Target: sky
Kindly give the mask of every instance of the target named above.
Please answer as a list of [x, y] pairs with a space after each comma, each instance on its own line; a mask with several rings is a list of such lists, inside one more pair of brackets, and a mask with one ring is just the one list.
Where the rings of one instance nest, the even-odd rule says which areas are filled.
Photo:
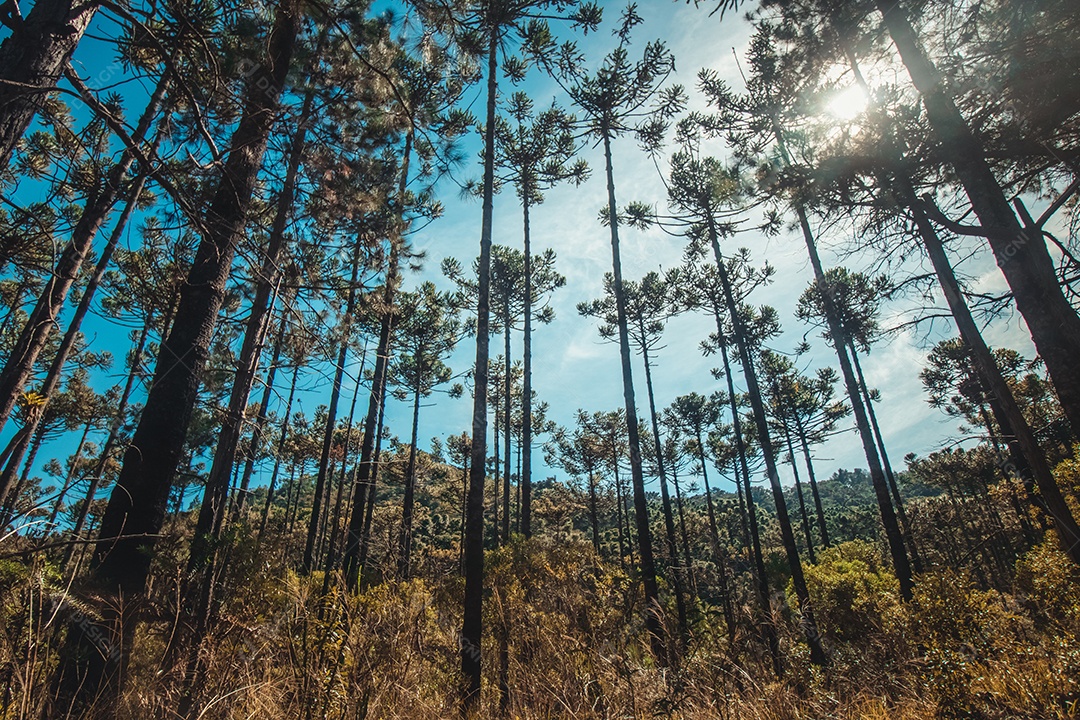
[[[595, 320], [579, 316], [575, 305], [601, 296], [604, 272], [611, 272], [612, 261], [609, 230], [598, 222], [598, 211], [607, 204], [601, 148], [588, 148], [584, 154], [592, 169], [592, 177], [580, 187], [561, 186], [547, 193], [546, 202], [532, 211], [532, 240], [534, 249], [553, 248], [557, 255], [557, 268], [568, 280], [550, 299], [557, 316], [552, 324], [533, 329], [534, 385], [540, 399], [550, 404], [549, 417], [564, 427], [572, 427], [575, 410], [613, 410], [623, 406], [618, 346], [598, 337]], [[934, 329], [891, 335], [876, 345], [863, 362], [868, 384], [882, 391], [877, 410], [891, 461], [899, 468], [906, 453], [924, 454], [958, 438], [955, 421], [929, 406], [918, 375], [928, 346], [954, 329], [939, 321]], [[645, 2], [637, 6], [646, 21], [635, 30], [635, 49], [654, 38], [665, 39], [675, 56], [677, 71], [670, 81], [683, 84], [691, 95], [690, 106], [703, 104], [694, 87], [698, 69], [712, 68], [735, 89], [743, 86], [732, 48], [742, 57], [749, 40], [751, 26], [737, 14], [709, 16], [706, 8], [678, 2]], [[795, 304], [812, 277], [802, 236], [787, 232], [771, 239], [750, 231], [730, 240], [725, 252], [748, 246], [757, 265], [766, 260], [776, 268], [775, 281], [750, 297], [755, 305], [769, 304], [777, 309], [785, 332], [769, 346], [789, 354], [807, 333], [813, 351], [799, 360], [800, 367], [836, 366], [835, 353], [817, 332], [794, 318]], [[724, 386], [709, 373], [720, 358], [703, 356], [698, 346], [716, 326], [707, 316], [687, 315], [669, 321], [653, 370], [658, 410], [689, 391], [708, 394]], [[480, 205], [457, 202], [447, 197], [448, 214], [418, 236], [415, 243], [428, 254], [427, 270], [415, 280], [429, 279], [449, 288], [438, 276], [439, 262], [448, 255], [469, 263], [479, 253]], [[638, 199], [664, 208], [665, 190], [654, 162], [628, 137], [615, 141], [613, 163], [619, 205]], [[628, 281], [678, 264], [683, 250], [682, 241], [659, 232], [623, 228], [620, 233], [623, 274]], [[818, 477], [827, 477], [840, 468], [866, 467], [862, 448], [849, 418], [842, 432], [814, 450]], [[440, 399], [421, 416], [421, 436], [445, 436], [467, 428], [471, 414], [471, 398], [455, 402]], [[521, 248], [521, 210], [514, 195], [506, 190], [495, 201], [494, 242]], [[607, 26], [580, 42], [588, 58], [597, 60], [614, 44], [608, 29], [622, 6], [605, 4]], [[860, 270], [873, 259], [839, 257], [853, 237], [824, 238], [822, 253], [826, 267], [843, 264]], [[1025, 330], [1016, 321], [993, 326], [988, 336], [993, 344], [1006, 343], [1029, 355]], [[979, 265], [979, 289], [1000, 289], [1005, 286], [992, 262]], [[639, 414], [647, 412], [643, 364], [635, 355], [634, 376]], [[476, 347], [467, 340], [449, 362], [454, 369], [470, 367]], [[550, 82], [533, 93], [538, 107], [551, 99], [566, 103]], [[909, 318], [906, 305], [884, 308], [885, 327]], [[539, 466], [534, 479], [564, 473]], [[399, 426], [404, 420], [404, 408], [387, 414]], [[780, 467], [784, 483], [791, 483], [789, 466]], [[520, 359], [520, 337], [514, 340], [515, 359]], [[475, 160], [471, 177], [480, 176], [479, 159]], [[482, 97], [477, 97], [473, 111], [482, 109]], [[736, 370], [736, 389], [745, 389]], [[501, 352], [501, 339], [491, 356]], [[734, 489], [729, 481], [720, 487]]]
[[[561, 186], [546, 193], [546, 201], [532, 210], [533, 251], [554, 248], [566, 285], [551, 296], [555, 322], [534, 328], [534, 387], [540, 400], [549, 403], [549, 419], [569, 428], [577, 410], [613, 410], [623, 406], [618, 346], [599, 338], [595, 321], [578, 315], [575, 305], [601, 296], [603, 277], [612, 264], [609, 230], [599, 222], [598, 213], [607, 202], [601, 152], [595, 146], [582, 153], [592, 168], [592, 177], [580, 187]], [[960, 439], [955, 421], [928, 405], [918, 375], [928, 347], [954, 330], [942, 320], [932, 327], [889, 334], [863, 360], [868, 383], [881, 391], [878, 414], [893, 465], [900, 468], [907, 453], [923, 454]], [[699, 68], [713, 68], [737, 90], [743, 86], [732, 50], [742, 55], [750, 36], [750, 25], [735, 13], [722, 18], [692, 4], [651, 0], [637, 6], [646, 21], [635, 30], [632, 58], [649, 39], [664, 38], [676, 57], [677, 72], [671, 80], [687, 86], [693, 107], [703, 103], [693, 86]], [[769, 344], [776, 351], [790, 353], [805, 336], [813, 350], [798, 361], [805, 371], [836, 363], [833, 351], [815, 330], [795, 320], [794, 305], [812, 277], [801, 236], [786, 232], [770, 239], [750, 231], [729, 241], [725, 252], [748, 246], [757, 265], [766, 260], [776, 268], [775, 282], [755, 292], [750, 301], [776, 307], [785, 332]], [[723, 387], [710, 373], [719, 358], [702, 356], [698, 345], [715, 326], [709, 317], [686, 314], [670, 320], [653, 366], [657, 407], [667, 407], [676, 396], [695, 391], [706, 395]], [[439, 188], [447, 214], [413, 236], [414, 247], [427, 253], [423, 271], [406, 278], [407, 289], [429, 279], [447, 290], [453, 286], [438, 273], [442, 259], [453, 256], [469, 267], [479, 251], [481, 210], [479, 202], [461, 199], [452, 182]], [[665, 191], [656, 166], [629, 137], [615, 141], [613, 160], [619, 205], [636, 200], [664, 207]], [[623, 274], [627, 280], [679, 264], [683, 243], [659, 231], [621, 230]], [[437, 393], [425, 403], [420, 418], [420, 447], [427, 447], [432, 437], [442, 438], [470, 430], [471, 397], [454, 400]], [[849, 418], [842, 432], [814, 450], [818, 478], [826, 478], [839, 468], [865, 467], [865, 458]], [[113, 327], [93, 315], [85, 327], [93, 350], [110, 349], [118, 359], [111, 373], [96, 378], [102, 389], [119, 381], [128, 328]], [[521, 248], [521, 208], [509, 188], [494, 200], [494, 242]], [[839, 230], [821, 238], [825, 267], [844, 264], [855, 269], [866, 269], [873, 257], [842, 254], [856, 243], [851, 230]], [[298, 402], [308, 417], [327, 399], [332, 366], [328, 360], [305, 370], [307, 391]], [[986, 330], [990, 344], [1015, 347], [1030, 358], [1033, 354], [1019, 316], [998, 321]], [[606, 24], [580, 43], [587, 56], [595, 62], [614, 45], [610, 32], [622, 5], [605, 3]], [[964, 269], [976, 276], [976, 290], [1004, 290], [1004, 282], [991, 261], [983, 255]], [[76, 58], [83, 75], [100, 79], [109, 62], [88, 38]], [[409, 403], [389, 398], [386, 418], [392, 432], [406, 442], [411, 411]], [[552, 81], [534, 77], [525, 86], [539, 109], [554, 99], [566, 105]], [[466, 338], [447, 362], [457, 373], [467, 370], [474, 360], [475, 341]], [[477, 138], [465, 144], [470, 158], [453, 173], [459, 179], [480, 177]], [[891, 327], [910, 319], [911, 301], [901, 300], [884, 308], [883, 326]], [[544, 465], [540, 437], [534, 455], [534, 480], [565, 475]], [[643, 366], [635, 355], [634, 375], [639, 411], [647, 410]], [[76, 440], [68, 438], [41, 452], [44, 459], [73, 451]], [[468, 96], [474, 114], [482, 114], [483, 94], [479, 85]], [[257, 472], [256, 485], [269, 481], [269, 465]], [[514, 360], [521, 359], [521, 333], [514, 338]], [[347, 381], [341, 406], [346, 409], [353, 389]], [[781, 466], [783, 482], [790, 483], [790, 467]], [[366, 391], [362, 391], [358, 411], [366, 408]], [[348, 375], [355, 376], [358, 360], [352, 359]], [[501, 339], [492, 347], [492, 357], [501, 352]], [[736, 386], [742, 390], [741, 373], [736, 372]], [[915, 258], [910, 269], [921, 270]], [[129, 230], [130, 243], [138, 234]]]

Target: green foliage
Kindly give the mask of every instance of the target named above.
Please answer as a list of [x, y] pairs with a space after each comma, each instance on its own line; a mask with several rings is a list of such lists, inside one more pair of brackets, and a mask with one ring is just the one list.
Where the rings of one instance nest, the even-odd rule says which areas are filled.
[[805, 567], [805, 574], [817, 618], [824, 632], [842, 642], [860, 643], [879, 635], [884, 631], [886, 625], [894, 620], [899, 608], [898, 584], [876, 545], [865, 541], [855, 540], [822, 550], [818, 553], [818, 564]]
[[1051, 534], [1048, 538], [1025, 554], [1017, 564], [1015, 581], [1017, 590], [1022, 594], [1025, 604], [1030, 608], [1037, 620], [1048, 622], [1073, 635], [1080, 635], [1080, 603], [1077, 592], [1080, 587], [1080, 575], [1061, 550], [1056, 535]]

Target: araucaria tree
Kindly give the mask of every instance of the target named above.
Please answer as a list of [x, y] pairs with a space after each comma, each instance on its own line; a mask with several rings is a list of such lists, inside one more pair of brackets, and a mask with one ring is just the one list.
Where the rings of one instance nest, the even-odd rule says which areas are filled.
[[531, 537], [532, 447], [532, 332], [534, 289], [530, 212], [532, 207], [544, 202], [543, 192], [561, 181], [571, 181], [578, 185], [586, 179], [589, 170], [584, 160], [573, 161], [577, 146], [574, 130], [575, 117], [554, 106], [539, 113], [534, 113], [532, 100], [523, 92], [513, 94], [506, 112], [510, 120], [499, 118], [495, 128], [497, 174], [500, 181], [512, 183], [522, 206], [523, 220], [523, 269], [524, 285], [521, 295], [524, 299], [523, 316], [522, 465], [519, 481], [521, 489], [521, 531], [526, 538]]
[[[398, 575], [408, 579], [411, 571], [414, 499], [417, 479], [417, 443], [421, 399], [430, 395], [437, 386], [450, 380], [453, 372], [442, 361], [453, 349], [461, 333], [453, 299], [448, 294], [438, 292], [433, 284], [428, 282], [421, 285], [415, 293], [402, 293], [399, 301], [402, 320], [396, 327], [397, 354], [389, 369], [388, 383], [398, 389], [394, 393], [401, 398], [412, 398], [412, 425], [408, 459], [405, 474], [405, 487], [398, 547]], [[455, 390], [455, 394], [460, 394], [460, 388]]]
[[611, 145], [615, 139], [628, 134], [647, 134], [661, 132], [665, 120], [680, 110], [683, 102], [681, 88], [664, 89], [665, 82], [674, 69], [674, 58], [661, 41], [647, 43], [641, 61], [631, 61], [629, 55], [631, 31], [643, 21], [632, 4], [625, 10], [615, 34], [618, 39], [617, 47], [608, 54], [594, 73], [588, 73], [576, 48], [568, 44], [556, 49], [554, 43], [533, 47], [541, 62], [551, 69], [571, 98], [589, 134], [603, 145], [607, 186], [607, 205], [603, 212], [610, 230], [612, 254], [612, 274], [628, 433], [630, 464], [641, 571], [646, 607], [646, 622], [652, 637], [654, 653], [660, 658], [666, 657], [650, 528], [642, 467], [638, 417], [634, 390], [629, 327], [624, 293], [619, 234], [620, 228]]

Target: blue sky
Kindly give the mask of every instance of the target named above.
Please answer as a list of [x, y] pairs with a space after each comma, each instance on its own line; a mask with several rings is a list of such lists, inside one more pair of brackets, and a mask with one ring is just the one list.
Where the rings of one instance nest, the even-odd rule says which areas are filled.
[[[617, 346], [599, 339], [594, 321], [578, 316], [575, 305], [601, 295], [603, 274], [612, 268], [609, 235], [596, 216], [606, 200], [601, 153], [595, 147], [584, 152], [594, 174], [582, 187], [556, 187], [532, 213], [533, 244], [537, 251], [549, 247], [557, 251], [557, 268], [568, 282], [551, 297], [557, 319], [550, 325], [536, 327], [534, 338], [534, 386], [540, 399], [550, 404], [549, 416], [561, 425], [571, 425], [576, 409], [609, 410], [623, 406]], [[927, 405], [918, 376], [928, 346], [954, 329], [940, 320], [931, 332], [900, 332], [880, 342], [863, 362], [869, 384], [880, 389], [879, 417], [894, 464], [900, 466], [906, 452], [924, 454], [957, 437], [956, 423]], [[634, 32], [638, 49], [653, 37], [665, 39], [675, 54], [678, 71], [673, 81], [686, 85], [695, 105], [694, 78], [700, 67], [714, 68], [736, 88], [742, 86], [731, 48], [742, 54], [749, 36], [749, 25], [735, 14], [722, 20], [686, 3], [655, 1], [638, 5], [646, 22]], [[789, 353], [810, 329], [794, 319], [795, 303], [812, 276], [801, 237], [786, 233], [770, 239], [749, 232], [733, 240], [726, 249], [749, 246], [757, 263], [768, 260], [777, 270], [775, 282], [754, 294], [752, 302], [777, 308], [785, 332], [771, 347]], [[708, 317], [688, 315], [671, 320], [656, 358], [654, 372], [658, 408], [668, 405], [676, 396], [693, 391], [706, 394], [722, 387], [709, 372], [719, 359], [702, 356], [698, 346], [714, 326]], [[438, 273], [441, 259], [453, 256], [469, 264], [479, 251], [480, 204], [458, 198], [457, 188], [448, 182], [440, 192], [448, 212], [414, 237], [414, 245], [428, 254], [424, 270], [405, 279], [407, 288], [429, 279], [448, 289], [449, 283]], [[654, 163], [627, 138], [616, 141], [614, 162], [619, 203], [637, 200], [663, 205], [665, 193]], [[621, 232], [623, 271], [628, 280], [678, 263], [683, 249], [680, 241], [656, 231], [644, 232], [627, 228]], [[472, 401], [436, 395], [425, 406], [420, 419], [421, 448], [435, 435], [442, 438], [468, 429]], [[866, 465], [854, 431], [837, 435], [815, 451], [819, 478], [829, 477], [836, 469]], [[97, 378], [102, 389], [118, 381], [128, 331], [91, 316], [85, 328], [95, 350], [110, 349], [118, 359], [111, 374]], [[494, 242], [521, 247], [521, 212], [514, 194], [508, 191], [496, 197]], [[305, 370], [307, 391], [299, 403], [310, 418], [317, 404], [326, 403], [332, 367], [328, 360]], [[1029, 357], [1033, 354], [1021, 321], [1017, 317], [997, 322], [986, 330], [990, 344], [1014, 347]], [[77, 66], [93, 88], [105, 83], [102, 71], [110, 63], [98, 42], [88, 38], [77, 54]], [[873, 257], [841, 257], [838, 250], [854, 244], [848, 228], [822, 238], [824, 264], [864, 269]], [[581, 42], [588, 56], [597, 59], [612, 46], [609, 30], [622, 5], [606, 4], [607, 25]], [[978, 277], [977, 290], [1003, 290], [1004, 284], [992, 261], [982, 254], [964, 269]], [[835, 364], [835, 355], [814, 330], [808, 335], [813, 351], [799, 361], [810, 368]], [[410, 407], [390, 398], [386, 417], [392, 432], [407, 440]], [[556, 99], [565, 106], [553, 82], [535, 77], [526, 86], [539, 108]], [[468, 369], [476, 347], [466, 339], [448, 362], [456, 372]], [[908, 319], [911, 308], [902, 301], [886, 308], [886, 326]], [[639, 408], [647, 408], [643, 369], [638, 359], [634, 369]], [[480, 175], [479, 162], [474, 153], [454, 174], [461, 179]], [[44, 459], [73, 451], [74, 438], [44, 448]], [[537, 448], [534, 480], [556, 473], [544, 466]], [[479, 86], [469, 94], [475, 114], [484, 106]], [[347, 382], [341, 403], [346, 412], [352, 388]], [[521, 359], [520, 334], [514, 339], [514, 359]], [[137, 228], [128, 230], [128, 242], [137, 242]], [[358, 411], [366, 407], [366, 392], [362, 391]], [[130, 87], [124, 94], [133, 98], [141, 92]], [[98, 22], [97, 33], [114, 32]], [[479, 144], [474, 137], [465, 147], [474, 150]], [[256, 480], [268, 480], [268, 466]], [[782, 468], [786, 483], [791, 470]]]
[[[606, 199], [602, 152], [595, 147], [585, 152], [594, 175], [580, 188], [562, 186], [548, 193], [546, 203], [532, 211], [533, 247], [554, 249], [568, 284], [551, 297], [557, 319], [549, 326], [537, 326], [534, 336], [534, 383], [540, 398], [550, 403], [550, 416], [562, 425], [572, 425], [575, 409], [608, 410], [623, 406], [617, 345], [600, 340], [593, 320], [578, 316], [576, 303], [601, 296], [603, 275], [612, 268], [609, 232], [596, 218]], [[869, 384], [882, 390], [878, 413], [891, 459], [899, 468], [906, 453], [924, 454], [957, 436], [955, 422], [928, 406], [918, 376], [928, 345], [955, 330], [950, 324], [938, 320], [932, 332], [900, 333], [880, 342], [863, 362]], [[732, 48], [742, 55], [749, 39], [750, 25], [736, 14], [722, 20], [686, 3], [651, 2], [638, 5], [646, 22], [635, 31], [636, 48], [656, 37], [667, 41], [679, 68], [672, 80], [689, 88], [692, 106], [702, 102], [693, 89], [699, 68], [715, 68], [734, 88], [742, 85]], [[785, 333], [771, 347], [789, 353], [810, 329], [794, 318], [795, 303], [812, 277], [801, 235], [786, 233], [772, 239], [748, 232], [732, 240], [725, 251], [749, 246], [757, 263], [767, 260], [777, 269], [775, 283], [756, 292], [751, 301], [778, 309]], [[709, 317], [688, 315], [671, 320], [655, 360], [654, 375], [658, 409], [668, 405], [676, 396], [693, 391], [706, 394], [722, 387], [709, 372], [720, 360], [700, 354], [699, 344], [715, 326]], [[448, 215], [415, 239], [431, 258], [421, 279], [435, 279], [439, 262], [446, 255], [471, 260], [478, 252], [480, 205], [456, 203], [447, 195]], [[629, 137], [616, 141], [613, 161], [619, 205], [635, 199], [664, 206], [665, 191], [653, 163]], [[635, 280], [650, 271], [678, 265], [683, 248], [680, 240], [658, 232], [624, 228], [620, 234], [624, 277]], [[866, 466], [864, 454], [853, 429], [835, 437], [815, 451], [819, 477], [829, 477], [836, 469]], [[422, 416], [422, 433], [428, 436], [459, 432], [468, 425], [471, 407], [468, 399], [457, 402], [441, 401]], [[495, 243], [521, 246], [521, 213], [513, 194], [504, 192], [495, 202]], [[843, 264], [860, 270], [874, 261], [871, 257], [841, 258], [839, 249], [851, 247], [850, 229], [822, 239], [825, 266]], [[994, 344], [1008, 344], [1031, 356], [1026, 332], [1018, 320], [989, 327], [988, 338]], [[799, 361], [812, 368], [836, 363], [833, 350], [813, 330], [809, 337], [813, 351]], [[977, 266], [964, 268], [980, 276], [979, 290], [1001, 289], [1005, 286], [991, 260], [976, 258]], [[611, 47], [611, 36], [605, 28], [581, 42], [587, 56], [597, 59]], [[538, 106], [553, 98], [565, 105], [552, 83], [536, 82], [534, 94]], [[642, 364], [636, 359], [634, 373], [639, 410], [647, 410]], [[469, 366], [476, 348], [467, 342], [450, 362], [455, 369]], [[910, 307], [899, 305], [886, 307], [886, 325], [908, 319]], [[620, 5], [604, 6], [610, 24]], [[520, 357], [520, 340], [515, 341], [515, 354]], [[474, 162], [473, 175], [479, 175], [479, 161]], [[540, 466], [537, 477], [550, 471]], [[786, 483], [791, 472], [784, 466]]]

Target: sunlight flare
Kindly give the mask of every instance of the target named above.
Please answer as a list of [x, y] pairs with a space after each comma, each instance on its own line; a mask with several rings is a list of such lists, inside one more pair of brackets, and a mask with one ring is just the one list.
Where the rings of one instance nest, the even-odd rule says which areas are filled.
[[868, 99], [866, 92], [860, 86], [851, 86], [842, 90], [833, 93], [826, 103], [826, 112], [837, 119], [845, 122], [853, 120], [866, 110]]

